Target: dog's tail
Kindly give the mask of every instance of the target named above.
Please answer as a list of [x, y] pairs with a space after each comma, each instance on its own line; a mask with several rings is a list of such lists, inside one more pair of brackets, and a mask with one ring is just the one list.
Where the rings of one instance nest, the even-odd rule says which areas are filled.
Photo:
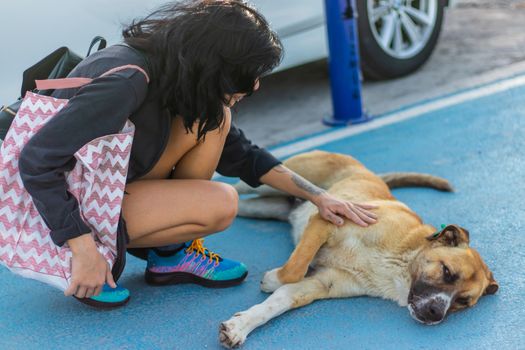
[[387, 184], [390, 189], [398, 188], [403, 187], [427, 187], [436, 189], [442, 191], [451, 192], [455, 191], [453, 187], [446, 179], [436, 176], [428, 174], [423, 173], [403, 172], [394, 172], [392, 173], [380, 174], [381, 179]]

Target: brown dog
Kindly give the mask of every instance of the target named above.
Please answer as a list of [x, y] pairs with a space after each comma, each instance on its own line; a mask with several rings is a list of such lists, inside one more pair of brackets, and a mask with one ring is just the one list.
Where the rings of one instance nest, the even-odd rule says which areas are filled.
[[[224, 346], [233, 347], [241, 345], [252, 330], [288, 310], [306, 305], [317, 299], [349, 297], [366, 295], [393, 300], [401, 306], [407, 306], [413, 318], [425, 324], [441, 323], [447, 313], [474, 305], [482, 295], [496, 293], [498, 285], [477, 251], [469, 247], [469, 232], [456, 225], [448, 225], [439, 231], [423, 222], [413, 211], [393, 197], [389, 188], [405, 186], [426, 186], [448, 191], [452, 190], [447, 181], [430, 175], [407, 173], [376, 176], [351, 156], [315, 151], [289, 158], [284, 165], [338, 198], [377, 205], [375, 212], [379, 218], [376, 224], [363, 228], [349, 221], [340, 228], [322, 219], [313, 203], [306, 202], [294, 208], [289, 200], [283, 194], [262, 186], [255, 190], [243, 185], [237, 185], [239, 192], [258, 192], [260, 197], [241, 201], [238, 214], [250, 217], [288, 219], [292, 225], [296, 248], [285, 265], [266, 273], [261, 283], [261, 290], [273, 293], [266, 301], [234, 316], [220, 326], [220, 341]], [[310, 265], [315, 269], [304, 278]]]

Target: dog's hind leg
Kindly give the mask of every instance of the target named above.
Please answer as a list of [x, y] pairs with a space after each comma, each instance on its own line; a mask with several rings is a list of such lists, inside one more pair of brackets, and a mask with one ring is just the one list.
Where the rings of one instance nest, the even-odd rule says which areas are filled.
[[320, 248], [329, 238], [335, 226], [323, 219], [319, 214], [315, 214], [310, 219], [295, 249], [286, 263], [280, 268], [274, 269], [266, 273], [261, 283], [261, 290], [268, 292], [272, 292], [284, 284], [297, 282], [304, 278], [310, 264]]
[[314, 301], [319, 299], [343, 297], [358, 295], [362, 291], [349, 288], [343, 288], [342, 285], [347, 279], [347, 272], [324, 268], [317, 271], [312, 275], [297, 283], [283, 285], [278, 289], [262, 303], [254, 306], [247, 310], [236, 314], [229, 320], [221, 323], [219, 331], [219, 337], [222, 345], [230, 348], [239, 346], [244, 342], [249, 333], [258, 327], [289, 310], [309, 304]]
[[240, 200], [238, 204], [238, 216], [251, 218], [266, 219], [274, 219], [283, 221], [287, 221], [295, 200], [294, 198], [286, 197], [255, 197], [257, 198], [252, 198]]

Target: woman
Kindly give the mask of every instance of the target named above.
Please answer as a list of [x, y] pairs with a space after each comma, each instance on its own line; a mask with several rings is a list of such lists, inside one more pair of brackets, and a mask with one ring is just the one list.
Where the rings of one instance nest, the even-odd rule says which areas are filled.
[[[94, 78], [91, 83], [80, 88], [55, 91], [54, 97], [70, 99], [68, 104], [27, 143], [20, 156], [20, 170], [23, 183], [50, 230], [54, 242], [60, 246], [67, 242], [73, 252], [71, 285], [65, 292], [86, 303], [99, 306], [119, 306], [129, 300], [129, 291], [114, 284], [122, 269], [125, 249], [147, 260], [146, 281], [155, 284], [192, 282], [211, 287], [224, 287], [241, 283], [248, 273], [244, 264], [220, 256], [203, 247], [201, 237], [227, 229], [236, 215], [238, 196], [231, 186], [210, 180], [215, 170], [226, 176], [237, 176], [253, 187], [263, 183], [315, 203], [326, 220], [341, 226], [345, 217], [363, 226], [376, 222], [376, 217], [370, 210], [374, 207], [336, 199], [286, 168], [268, 152], [252, 144], [232, 122], [230, 108], [260, 87], [260, 77], [279, 65], [282, 49], [279, 39], [261, 15], [244, 2], [201, 0], [166, 5], [146, 18], [132, 24], [123, 31], [124, 43], [106, 48], [84, 59], [69, 76]], [[127, 245], [120, 244], [121, 257], [112, 270], [96, 249], [89, 227], [81, 218], [77, 201], [67, 190], [64, 172], [72, 169], [75, 161], [73, 154], [86, 143], [100, 136], [118, 132], [128, 118], [136, 125], [119, 228]], [[122, 65], [138, 65], [150, 78], [149, 85], [143, 73], [135, 69], [127, 69], [102, 77], [102, 73]]]

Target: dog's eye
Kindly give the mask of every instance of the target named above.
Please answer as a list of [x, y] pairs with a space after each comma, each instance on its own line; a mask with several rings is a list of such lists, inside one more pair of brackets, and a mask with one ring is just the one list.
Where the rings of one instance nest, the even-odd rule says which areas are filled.
[[466, 297], [460, 297], [456, 298], [455, 302], [458, 304], [462, 305], [463, 306], [468, 306], [469, 304], [470, 298]]
[[447, 283], [453, 283], [458, 277], [457, 275], [453, 275], [447, 266], [443, 264], [443, 278], [446, 284]]

